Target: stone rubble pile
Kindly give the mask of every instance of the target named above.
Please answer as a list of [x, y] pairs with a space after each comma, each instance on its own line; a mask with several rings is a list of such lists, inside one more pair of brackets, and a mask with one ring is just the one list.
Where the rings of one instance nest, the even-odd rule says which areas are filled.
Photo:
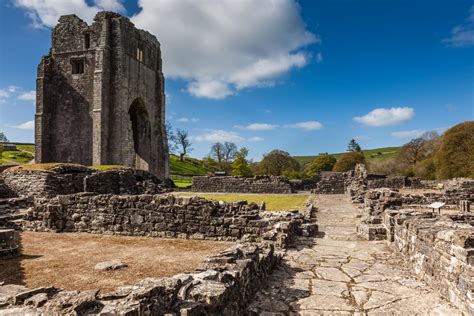
[[390, 211], [405, 208], [416, 208], [425, 207], [434, 202], [442, 202], [446, 203], [446, 207], [461, 207], [461, 201], [467, 201], [464, 203], [471, 203], [474, 199], [474, 187], [470, 186], [470, 181], [465, 184], [461, 184], [455, 188], [453, 187], [442, 192], [438, 193], [410, 194], [400, 194], [397, 190], [387, 189], [377, 189], [366, 191], [364, 196], [363, 215], [361, 223], [357, 226], [357, 230], [360, 236], [368, 240], [377, 240], [390, 239], [393, 234], [393, 225], [391, 231], [388, 219], [384, 221], [384, 216], [390, 218]]
[[293, 193], [295, 191], [288, 178], [280, 176], [257, 176], [249, 178], [248, 177], [232, 176], [195, 176], [193, 179], [192, 191], [197, 192], [216, 192], [249, 193], [269, 193], [280, 194]]

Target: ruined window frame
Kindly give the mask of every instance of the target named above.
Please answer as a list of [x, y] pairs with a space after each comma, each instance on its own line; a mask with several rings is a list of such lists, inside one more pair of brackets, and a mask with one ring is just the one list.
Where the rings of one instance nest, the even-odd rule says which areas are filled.
[[85, 70], [85, 58], [71, 58], [70, 62], [71, 64], [71, 74], [74, 75], [80, 75], [84, 74]]

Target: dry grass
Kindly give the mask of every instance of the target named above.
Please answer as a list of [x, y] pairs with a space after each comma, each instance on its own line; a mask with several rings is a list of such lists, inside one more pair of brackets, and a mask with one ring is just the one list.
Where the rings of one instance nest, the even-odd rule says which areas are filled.
[[127, 168], [125, 166], [121, 165], [96, 165], [94, 166], [90, 166], [87, 168], [99, 171], [106, 171], [111, 170]]
[[[113, 236], [72, 233], [47, 233], [23, 232], [21, 236], [22, 244], [22, 257], [6, 260], [0, 260], [0, 282], [19, 284], [32, 288], [44, 286], [53, 286], [70, 290], [100, 289], [106, 291], [112, 290], [118, 286], [132, 284], [147, 277], [163, 277], [194, 270], [205, 257], [219, 252], [229, 247], [232, 243], [224, 242], [154, 238]], [[114, 271], [97, 271], [93, 268], [98, 262], [118, 260], [128, 264], [127, 268]]]
[[299, 210], [303, 209], [308, 198], [308, 195], [302, 194], [234, 194], [224, 193], [220, 194], [218, 193], [214, 194], [200, 193], [181, 193], [177, 196], [197, 196], [208, 199], [227, 202], [232, 202], [245, 200], [245, 201], [258, 203], [265, 202], [267, 211], [280, 211]]
[[7, 170], [16, 171], [22, 170], [27, 171], [48, 171], [53, 168], [61, 165], [61, 163], [40, 163], [38, 164], [28, 164], [20, 165], [13, 167], [12, 167]]

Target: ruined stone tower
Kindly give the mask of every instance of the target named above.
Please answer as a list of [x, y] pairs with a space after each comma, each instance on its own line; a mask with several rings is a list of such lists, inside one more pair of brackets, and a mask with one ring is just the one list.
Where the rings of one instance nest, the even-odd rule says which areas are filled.
[[52, 34], [52, 46], [49, 55], [43, 57], [38, 67], [36, 116], [35, 121], [36, 163], [54, 162], [67, 162], [89, 165], [119, 164], [149, 171], [162, 178], [169, 178], [168, 149], [165, 128], [165, 100], [160, 45], [156, 38], [148, 32], [137, 29], [127, 18], [113, 12], [99, 12], [90, 26], [75, 15], [61, 16]]

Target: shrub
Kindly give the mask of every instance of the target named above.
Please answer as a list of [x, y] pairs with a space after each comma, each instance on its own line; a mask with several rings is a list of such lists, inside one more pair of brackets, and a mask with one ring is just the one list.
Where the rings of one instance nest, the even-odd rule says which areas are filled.
[[442, 136], [439, 148], [435, 155], [435, 162], [437, 178], [442, 179], [457, 177], [474, 177], [474, 121], [469, 121], [456, 125], [451, 128]]
[[337, 161], [335, 157], [331, 155], [321, 155], [317, 157], [307, 166], [306, 170], [306, 174], [309, 176], [314, 176], [322, 171], [331, 171], [336, 163]]
[[333, 171], [342, 172], [348, 171], [354, 169], [357, 163], [365, 163], [365, 158], [363, 153], [361, 152], [349, 152], [344, 154], [341, 157], [334, 166]]

